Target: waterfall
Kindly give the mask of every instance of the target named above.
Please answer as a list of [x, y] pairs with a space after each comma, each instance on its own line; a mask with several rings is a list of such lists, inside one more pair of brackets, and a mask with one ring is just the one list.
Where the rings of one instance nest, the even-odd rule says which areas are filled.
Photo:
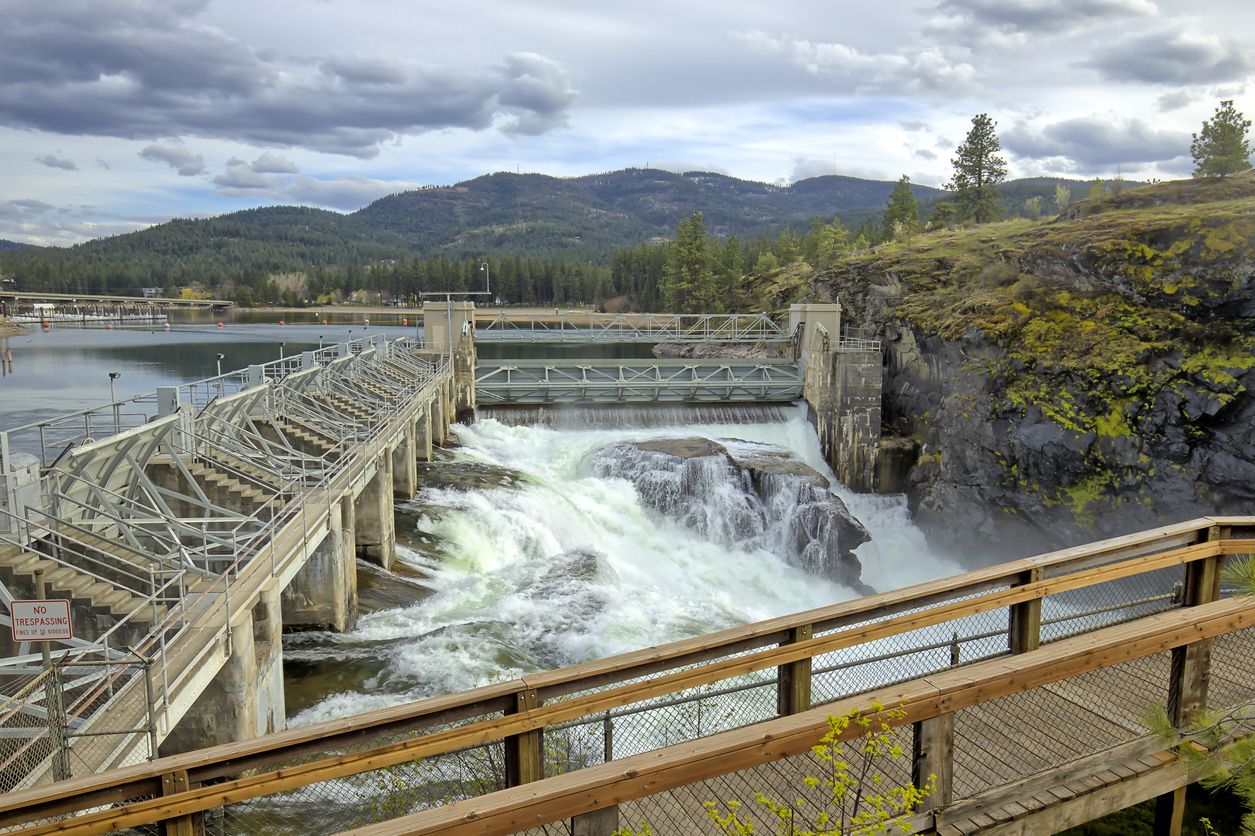
[[[676, 499], [703, 484], [708, 499], [690, 503], [685, 521], [659, 512], [633, 481], [602, 468], [617, 444], [681, 437], [715, 440], [744, 461], [772, 446], [786, 449], [831, 481], [813, 430], [799, 408], [783, 408], [780, 421], [738, 424], [721, 414], [717, 423], [622, 429], [511, 426], [490, 418], [455, 428], [460, 445], [448, 463], [435, 467], [415, 501], [398, 504], [398, 559], [414, 592], [414, 603], [367, 614], [349, 635], [308, 634], [285, 638], [289, 705], [300, 709], [290, 722], [300, 725], [466, 688], [538, 670], [573, 664], [855, 598], [857, 591], [832, 579], [822, 565], [843, 549], [805, 512], [809, 502], [833, 496], [826, 490], [807, 491], [798, 480], [718, 475], [718, 464], [703, 464], [661, 492]], [[888, 590], [954, 573], [959, 567], [931, 558], [900, 497], [856, 496], [835, 484], [837, 497], [865, 527], [872, 539], [851, 549], [862, 564], [862, 579], [873, 588]]]

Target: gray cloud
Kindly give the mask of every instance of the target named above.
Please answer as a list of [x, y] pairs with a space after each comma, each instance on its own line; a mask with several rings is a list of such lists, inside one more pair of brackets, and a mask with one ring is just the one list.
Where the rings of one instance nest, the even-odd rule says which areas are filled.
[[51, 154], [48, 154], [41, 157], [36, 157], [34, 161], [48, 167], [72, 171], [79, 168], [72, 160], [57, 157]]
[[457, 71], [381, 58], [335, 57], [316, 62], [275, 58], [218, 29], [192, 23], [191, 17], [205, 5], [201, 0], [66, 0], [53, 11], [43, 0], [12, 0], [6, 8], [6, 25], [0, 32], [0, 120], [8, 125], [64, 134], [149, 139], [172, 136], [212, 137], [370, 158], [378, 153], [380, 145], [404, 135], [442, 128], [498, 129], [508, 134], [536, 135], [565, 125], [576, 96], [562, 67], [536, 54], [509, 54], [501, 64], [476, 71]]
[[912, 156], [924, 159], [930, 161], [934, 161], [938, 159], [938, 155], [930, 150], [924, 149], [916, 149], [912, 151]]
[[284, 179], [255, 169], [248, 163], [234, 157], [228, 160], [225, 173], [213, 177], [214, 188], [227, 193], [241, 193], [234, 196], [244, 196], [243, 193], [252, 194], [281, 188], [288, 182]]
[[1229, 38], [1172, 28], [1127, 36], [1100, 50], [1096, 56], [1082, 65], [1096, 70], [1106, 78], [1117, 81], [1180, 85], [1186, 86], [1240, 81], [1255, 74], [1255, 45], [1243, 39]]
[[1195, 98], [1193, 95], [1185, 91], [1173, 91], [1175, 92], [1165, 93], [1158, 98], [1158, 103], [1160, 112], [1169, 112], [1180, 109], [1187, 106], [1193, 102]]
[[757, 30], [735, 33], [735, 37], [761, 52], [786, 55], [796, 64], [812, 74], [836, 83], [844, 89], [860, 92], [895, 92], [960, 94], [971, 89], [976, 77], [976, 70], [969, 63], [953, 60], [935, 46], [909, 47], [898, 53], [871, 53], [840, 43], [813, 43], [807, 40], [788, 37], [775, 38]]
[[11, 205], [17, 206], [29, 211], [42, 213], [53, 210], [57, 207], [42, 201], [34, 199], [19, 199], [10, 201]]
[[927, 123], [923, 121], [900, 121], [899, 124], [906, 130], [914, 132], [925, 131], [931, 130], [931, 126]]
[[1050, 124], [1039, 130], [1020, 122], [1000, 136], [1003, 147], [1009, 152], [1019, 157], [1051, 162], [1050, 169], [1091, 171], [1118, 166], [1171, 161], [1187, 153], [1191, 142], [1188, 134], [1165, 130], [1157, 130], [1138, 119], [1117, 123], [1093, 117], [1086, 117]]
[[323, 180], [299, 174], [297, 167], [283, 157], [266, 152], [251, 163], [235, 158], [229, 159], [225, 171], [212, 179], [216, 193], [233, 198], [262, 198], [276, 202], [318, 206], [343, 210], [355, 210], [385, 195], [418, 187], [418, 183], [369, 179], [358, 175], [352, 175], [330, 180]]
[[180, 176], [194, 176], [200, 174], [206, 170], [202, 154], [193, 155], [188, 149], [179, 146], [171, 147], [153, 144], [146, 147], [139, 152], [139, 156], [150, 161], [167, 163], [170, 167], [176, 170]]
[[257, 159], [248, 165], [253, 171], [261, 173], [299, 173], [299, 169], [295, 164], [281, 155], [277, 155], [267, 151], [262, 153]]
[[96, 158], [96, 162], [98, 166], [107, 170], [111, 170], [111, 166], [104, 160], [100, 158]]
[[973, 25], [978, 29], [992, 27], [1004, 33], [1019, 33], [1032, 34], [1074, 31], [1099, 24], [1124, 20], [1137, 17], [1150, 18], [1157, 16], [1156, 6], [1148, 0], [941, 0], [938, 7], [941, 12]]

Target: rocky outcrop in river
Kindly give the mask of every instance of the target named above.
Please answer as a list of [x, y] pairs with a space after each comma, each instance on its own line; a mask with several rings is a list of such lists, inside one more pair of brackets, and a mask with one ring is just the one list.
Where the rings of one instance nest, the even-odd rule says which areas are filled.
[[696, 531], [717, 543], [767, 550], [812, 573], [829, 578], [864, 595], [875, 592], [860, 580], [861, 564], [852, 551], [871, 537], [830, 488], [828, 479], [782, 448], [730, 439], [680, 438], [616, 443], [594, 453], [590, 465], [599, 477], [615, 476], [631, 480], [645, 506]]

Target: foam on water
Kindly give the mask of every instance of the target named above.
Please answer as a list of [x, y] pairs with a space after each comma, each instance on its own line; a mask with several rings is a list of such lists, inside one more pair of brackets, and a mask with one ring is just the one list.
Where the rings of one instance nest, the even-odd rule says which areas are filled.
[[[852, 591], [786, 564], [782, 558], [759, 549], [719, 546], [644, 510], [626, 479], [595, 477], [588, 461], [593, 452], [616, 441], [696, 435], [783, 445], [831, 479], [814, 433], [799, 409], [787, 409], [784, 422], [625, 429], [554, 429], [532, 426], [507, 426], [491, 419], [456, 429], [464, 457], [521, 473], [523, 486], [473, 491], [426, 489], [415, 506], [420, 534], [440, 545], [443, 559], [435, 565], [401, 546], [397, 557], [430, 573], [432, 594], [414, 605], [363, 616], [356, 630], [321, 647], [294, 652], [369, 655], [379, 670], [357, 691], [330, 696], [290, 720], [295, 726], [453, 691], [528, 672], [576, 663], [854, 598]], [[958, 572], [958, 566], [932, 558], [908, 517], [903, 498], [857, 496], [838, 486], [837, 493], [874, 538], [858, 549], [865, 582], [882, 591]]]

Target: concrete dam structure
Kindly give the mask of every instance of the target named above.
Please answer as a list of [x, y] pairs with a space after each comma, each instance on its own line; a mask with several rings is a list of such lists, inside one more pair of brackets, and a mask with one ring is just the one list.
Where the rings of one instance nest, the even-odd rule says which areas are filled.
[[368, 340], [331, 347], [1, 434], [0, 578], [10, 625], [14, 600], [66, 600], [75, 631], [42, 662], [37, 641], [8, 642], [0, 668], [0, 827], [27, 833], [103, 833], [161, 822], [167, 833], [338, 833], [371, 824], [369, 833], [604, 833], [649, 819], [658, 833], [704, 832], [703, 800], [745, 799], [797, 787], [830, 714], [902, 703], [907, 769], [884, 776], [897, 784], [933, 782], [934, 793], [911, 821], [920, 833], [1039, 833], [1155, 796], [1176, 818], [1189, 776], [1146, 732], [1132, 703], [1166, 697], [1174, 719], [1253, 697], [1249, 608], [1219, 581], [1226, 557], [1255, 551], [1250, 519], [1207, 519], [1035, 558], [454, 694], [285, 731], [280, 636], [286, 629], [350, 630], [357, 616], [356, 558], [390, 567], [397, 549], [391, 504], [416, 492], [416, 467], [476, 405], [804, 401], [825, 456], [844, 483], [868, 491], [878, 486], [880, 353], [877, 344], [842, 338], [839, 306], [796, 306], [787, 330], [732, 318], [556, 321], [513, 330], [558, 332], [562, 341], [606, 337], [778, 343], [781, 357], [737, 363], [726, 360], [478, 362], [475, 311], [468, 303], [427, 305], [423, 342]]

